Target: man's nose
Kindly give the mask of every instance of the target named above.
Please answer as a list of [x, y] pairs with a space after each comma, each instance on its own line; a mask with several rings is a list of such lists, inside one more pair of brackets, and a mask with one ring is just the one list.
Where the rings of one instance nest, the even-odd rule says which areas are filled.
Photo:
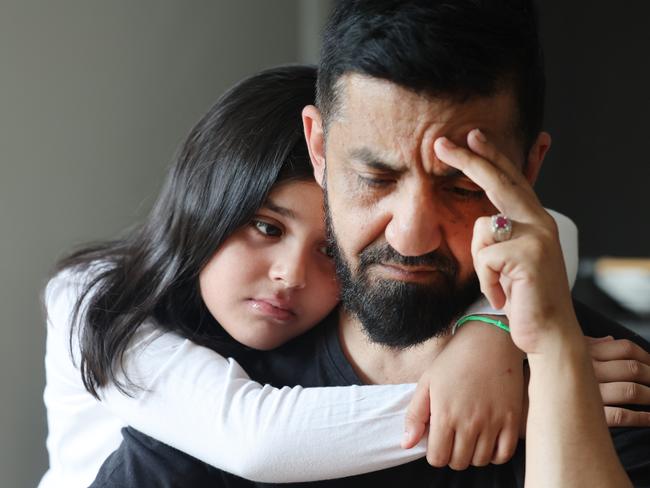
[[278, 256], [275, 258], [269, 271], [269, 276], [272, 281], [280, 283], [283, 287], [288, 288], [300, 289], [305, 287], [306, 283], [306, 269], [304, 252], [297, 250], [291, 250], [287, 249], [279, 252]]
[[433, 190], [429, 185], [422, 185], [420, 188], [405, 190], [403, 194], [399, 195], [393, 206], [391, 219], [385, 230], [385, 236], [388, 243], [403, 256], [420, 256], [435, 250], [441, 245], [440, 213], [435, 198]]

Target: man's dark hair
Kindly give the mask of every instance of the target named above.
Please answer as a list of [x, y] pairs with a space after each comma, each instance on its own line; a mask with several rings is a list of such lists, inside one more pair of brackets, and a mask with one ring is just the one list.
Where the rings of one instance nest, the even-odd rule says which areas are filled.
[[339, 108], [339, 79], [345, 74], [354, 73], [387, 80], [416, 92], [461, 102], [480, 96], [492, 96], [502, 89], [514, 88], [519, 110], [518, 128], [526, 148], [530, 147], [542, 127], [545, 87], [543, 56], [538, 35], [537, 11], [531, 0], [343, 0], [335, 6], [324, 32], [317, 88], [317, 104], [322, 114], [325, 130]]

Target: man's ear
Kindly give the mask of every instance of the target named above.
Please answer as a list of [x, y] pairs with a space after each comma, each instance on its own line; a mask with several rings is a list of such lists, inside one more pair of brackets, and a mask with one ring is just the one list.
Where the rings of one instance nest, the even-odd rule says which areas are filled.
[[325, 166], [325, 145], [323, 128], [322, 123], [322, 118], [318, 108], [312, 105], [307, 105], [302, 112], [302, 118], [305, 138], [314, 172], [314, 176], [317, 182], [321, 187], [323, 186]]
[[551, 136], [546, 132], [540, 132], [535, 141], [528, 154], [527, 162], [524, 174], [531, 185], [533, 185], [537, 179], [545, 156], [551, 145]]

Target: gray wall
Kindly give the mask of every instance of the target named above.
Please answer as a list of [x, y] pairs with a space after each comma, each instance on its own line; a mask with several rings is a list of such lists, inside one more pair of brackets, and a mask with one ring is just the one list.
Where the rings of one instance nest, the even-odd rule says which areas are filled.
[[0, 282], [0, 388], [3, 397], [0, 409], [0, 487], [34, 487], [46, 467], [44, 407], [42, 403], [44, 335], [45, 330], [38, 294], [55, 260], [76, 244], [112, 236], [141, 218], [151, 205], [176, 148], [191, 126], [225, 88], [238, 79], [261, 68], [280, 63], [317, 59], [313, 40], [325, 2], [314, 0], [191, 0], [115, 0], [108, 2], [81, 0], [42, 1], [0, 0]]

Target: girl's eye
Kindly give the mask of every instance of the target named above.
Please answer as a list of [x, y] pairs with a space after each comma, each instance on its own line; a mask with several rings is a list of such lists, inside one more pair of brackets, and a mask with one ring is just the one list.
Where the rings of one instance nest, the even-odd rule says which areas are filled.
[[281, 228], [268, 222], [260, 220], [253, 220], [251, 223], [255, 228], [258, 231], [262, 234], [266, 236], [273, 237], [280, 237], [283, 233]]

